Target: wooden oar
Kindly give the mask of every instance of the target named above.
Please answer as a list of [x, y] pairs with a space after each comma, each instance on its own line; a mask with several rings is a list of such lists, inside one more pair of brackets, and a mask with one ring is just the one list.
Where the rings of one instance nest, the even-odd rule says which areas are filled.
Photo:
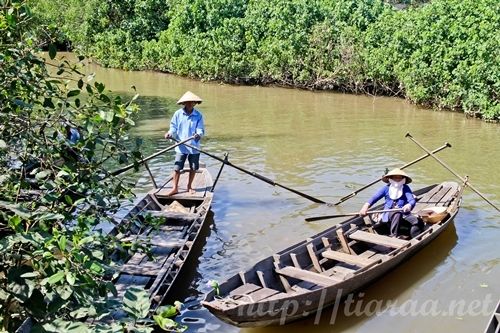
[[[360, 192], [369, 187], [375, 184], [381, 180], [381, 178], [378, 178], [370, 183], [356, 190], [348, 195], [343, 197], [338, 201], [335, 203], [329, 205], [338, 205], [343, 202], [355, 196]], [[427, 154], [420, 157], [400, 167], [401, 170], [406, 168], [430, 156], [429, 152]], [[432, 151], [433, 154], [452, 146], [447, 141], [444, 145]]]
[[416, 144], [423, 150], [425, 151], [433, 158], [444, 167], [453, 174], [461, 180], [462, 180], [463, 184], [468, 186], [489, 204], [493, 207], [498, 211], [500, 211], [500, 209], [489, 200], [481, 193], [476, 189], [468, 181], [468, 179], [462, 177], [457, 173], [453, 170], [441, 160], [438, 158], [431, 152], [417, 141], [417, 140], [414, 139], [410, 133], [406, 133], [406, 137], [413, 141]]
[[109, 176], [115, 176], [120, 174], [131, 169], [135, 166], [141, 164], [150, 160], [156, 157], [161, 154], [173, 149], [178, 146], [184, 144], [188, 141], [192, 140], [195, 136], [192, 136], [186, 139], [159, 151], [141, 160], [136, 162], [137, 163], [130, 164], [122, 168], [116, 170], [109, 173]]
[[[349, 213], [341, 214], [329, 215], [305, 218], [305, 221], [309, 222], [327, 219], [342, 217], [355, 216], [360, 216], [359, 212], [357, 213]], [[388, 209], [386, 210], [378, 210], [368, 211], [367, 214], [381, 213], [390, 212], [400, 212], [404, 210], [400, 209]]]
[[292, 189], [281, 184], [277, 183], [270, 179], [254, 172], [249, 171], [233, 164], [226, 159], [224, 159], [207, 152], [188, 144], [184, 144], [184, 145], [200, 152], [225, 164], [230, 166], [240, 171], [252, 176], [265, 182], [271, 185], [276, 186], [283, 188], [316, 203], [321, 203], [326, 204], [326, 202], [306, 194], [294, 189]]

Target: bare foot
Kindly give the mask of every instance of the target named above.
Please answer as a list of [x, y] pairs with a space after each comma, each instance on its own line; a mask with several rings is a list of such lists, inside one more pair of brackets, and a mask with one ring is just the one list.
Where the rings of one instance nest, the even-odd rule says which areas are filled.
[[178, 193], [178, 189], [175, 189], [175, 188], [171, 190], [167, 195], [167, 196], [171, 196], [176, 194]]
[[196, 192], [196, 190], [191, 188], [192, 189], [188, 189], [188, 193], [191, 194], [195, 194]]

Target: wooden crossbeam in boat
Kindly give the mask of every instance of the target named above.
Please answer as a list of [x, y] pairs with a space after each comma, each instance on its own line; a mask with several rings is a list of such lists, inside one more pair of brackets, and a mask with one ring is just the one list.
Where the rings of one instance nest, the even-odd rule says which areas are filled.
[[[278, 274], [278, 276], [283, 287], [286, 292], [291, 292], [292, 290], [290, 285], [287, 279], [281, 275]], [[274, 255], [273, 256], [274, 261], [273, 263], [276, 270], [280, 269], [280, 263], [279, 265], [280, 260], [280, 256], [276, 254]]]
[[264, 277], [264, 273], [262, 271], [258, 270], [257, 269], [256, 273], [262, 286], [265, 288], [267, 287]]
[[292, 262], [293, 263], [295, 267], [300, 268], [301, 268], [301, 267], [298, 261], [297, 255], [294, 253], [290, 253], [290, 255]]
[[336, 233], [339, 241], [344, 251], [345, 252], [349, 254], [353, 253], [353, 252], [349, 246], [348, 241], [342, 229], [343, 228], [340, 228], [336, 230]]
[[373, 265], [377, 262], [376, 261], [358, 256], [356, 255], [347, 254], [342, 252], [330, 250], [329, 250], [322, 252], [322, 256], [326, 258], [358, 266], [359, 267], [364, 267]]
[[306, 270], [305, 270], [290, 266], [287, 266], [280, 269], [276, 269], [276, 273], [280, 275], [286, 276], [294, 278], [301, 280], [311, 282], [323, 286], [328, 286], [342, 281], [343, 280], [323, 275], [322, 274]]
[[354, 240], [366, 242], [381, 245], [392, 248], [402, 248], [408, 246], [411, 242], [403, 240], [383, 235], [375, 234], [359, 230], [358, 230], [348, 236]]
[[[314, 245], [311, 243], [308, 243], [306, 247], [310, 258], [314, 268], [318, 273], [322, 272], [323, 270], [320, 264], [315, 252]], [[307, 241], [309, 242], [311, 241], [312, 242], [312, 240], [308, 239]]]
[[324, 247], [326, 248], [330, 248], [331, 245], [328, 238], [326, 237], [322, 237], [321, 239]]

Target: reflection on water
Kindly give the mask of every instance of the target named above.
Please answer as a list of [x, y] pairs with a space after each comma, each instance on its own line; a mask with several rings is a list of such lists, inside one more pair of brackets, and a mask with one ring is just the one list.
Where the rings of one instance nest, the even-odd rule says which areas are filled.
[[[421, 109], [398, 99], [373, 97], [266, 87], [249, 87], [204, 83], [153, 72], [126, 72], [89, 66], [88, 71], [95, 71], [97, 80], [104, 82], [108, 88], [123, 94], [133, 94], [132, 85], [137, 88], [143, 108], [133, 134], [144, 138], [145, 145], [143, 154], [148, 155], [171, 144], [162, 137], [177, 106], [174, 102], [188, 89], [205, 99], [199, 107], [206, 119], [207, 137], [203, 139], [203, 149], [221, 157], [227, 152], [232, 163], [247, 170], [258, 173], [286, 186], [328, 202], [333, 202], [378, 177], [388, 168], [398, 167], [424, 154], [422, 150], [404, 136], [408, 131], [431, 151], [449, 141], [454, 146], [439, 153], [439, 157], [460, 174], [470, 176], [471, 183], [492, 201], [500, 206], [499, 148], [500, 126], [464, 118], [462, 114]], [[392, 316], [383, 314], [366, 317], [346, 316], [339, 312], [334, 325], [329, 325], [329, 313], [323, 313], [319, 325], [314, 325], [314, 317], [285, 326], [259, 329], [240, 329], [223, 323], [198, 305], [209, 288], [206, 284], [209, 279], [221, 281], [267, 256], [320, 231], [339, 221], [329, 220], [307, 223], [303, 217], [357, 211], [377, 188], [372, 187], [339, 206], [331, 207], [316, 204], [281, 188], [272, 186], [226, 165], [216, 189], [212, 208], [214, 215], [204, 246], [185, 278], [185, 285], [189, 286], [184, 294], [185, 309], [181, 317], [190, 327], [189, 332], [385, 332], [389, 330], [393, 332], [478, 332], [483, 330], [489, 316], [480, 315], [446, 316]], [[424, 301], [437, 298], [444, 306], [457, 299], [466, 302], [485, 299], [488, 294], [497, 300], [500, 296], [498, 255], [499, 213], [468, 189], [454, 226], [410, 260], [363, 291], [362, 300], [395, 300], [401, 304], [408, 300]], [[430, 158], [407, 169], [414, 181], [411, 187], [416, 188], [455, 178]], [[149, 163], [160, 184], [172, 170], [173, 153], [168, 153]], [[128, 174], [127, 179], [136, 182], [137, 193], [148, 191], [151, 184], [146, 173]], [[221, 163], [211, 159], [203, 158], [214, 177]]]

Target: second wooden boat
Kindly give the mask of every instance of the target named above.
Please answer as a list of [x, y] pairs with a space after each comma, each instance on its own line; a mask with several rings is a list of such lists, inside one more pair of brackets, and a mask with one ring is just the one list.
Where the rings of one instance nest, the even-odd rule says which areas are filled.
[[187, 262], [191, 260], [192, 250], [200, 240], [200, 231], [204, 228], [213, 198], [213, 180], [207, 169], [203, 166], [196, 172], [193, 184], [194, 193], [189, 193], [185, 190], [189, 173], [187, 169], [181, 171], [179, 187], [184, 190], [172, 196], [166, 195], [171, 191], [172, 178], [168, 179], [166, 183], [159, 189], [153, 189], [138, 201], [134, 206], [110, 232], [116, 235], [123, 242], [135, 242], [139, 244], [151, 246], [148, 253], [140, 251], [128, 258], [116, 260], [120, 274], [113, 280], [119, 297], [123, 296], [127, 288], [134, 286], [142, 287], [149, 293], [151, 301], [151, 311], [166, 301], [171, 303], [175, 300], [168, 298]]
[[[367, 218], [353, 217], [259, 262], [247, 270], [231, 277], [207, 294], [202, 304], [217, 317], [230, 324], [242, 327], [247, 327], [284, 324], [312, 314], [325, 307], [333, 304], [339, 299], [359, 289], [385, 274], [394, 268], [431, 242], [451, 224], [459, 209], [463, 188], [454, 182], [445, 182], [415, 191], [417, 202], [413, 212], [425, 211], [425, 219], [429, 222], [418, 236], [412, 239], [393, 238], [377, 232], [379, 226]], [[429, 217], [434, 214], [428, 211], [434, 211], [441, 216], [434, 218]], [[428, 209], [432, 207], [445, 207], [445, 209]]]

